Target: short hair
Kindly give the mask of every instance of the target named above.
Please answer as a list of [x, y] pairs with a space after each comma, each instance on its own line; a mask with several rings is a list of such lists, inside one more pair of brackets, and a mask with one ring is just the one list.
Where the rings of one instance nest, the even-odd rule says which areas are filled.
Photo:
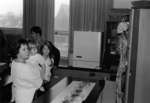
[[40, 27], [38, 26], [34, 26], [30, 29], [30, 33], [31, 32], [39, 33], [41, 37], [42, 34], [42, 31]]
[[17, 54], [19, 53], [19, 49], [21, 48], [21, 45], [27, 45], [28, 47], [28, 43], [27, 40], [23, 39], [19, 39], [16, 43], [16, 44], [13, 51], [13, 57], [14, 59], [17, 58]]

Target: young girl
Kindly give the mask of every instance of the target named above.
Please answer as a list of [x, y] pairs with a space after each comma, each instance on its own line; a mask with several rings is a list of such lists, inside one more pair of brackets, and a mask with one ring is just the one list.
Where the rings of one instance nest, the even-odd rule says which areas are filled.
[[[51, 76], [51, 69], [53, 68], [54, 60], [53, 61], [51, 50], [52, 52], [52, 48], [49, 42], [50, 41], [47, 41], [42, 45], [41, 49], [41, 53], [44, 58], [44, 59], [46, 66], [46, 71], [44, 77], [45, 83], [46, 81], [45, 86], [48, 84], [49, 84]], [[44, 88], [49, 89], [47, 87]]]
[[[41, 54], [38, 53], [38, 49], [36, 43], [37, 42], [32, 41], [28, 41], [29, 48], [30, 52], [29, 55], [29, 59], [26, 61], [32, 64], [35, 68], [36, 69], [40, 72], [36, 75], [40, 75], [42, 80], [44, 80], [45, 70], [46, 67], [44, 59], [41, 55]], [[44, 91], [44, 88], [42, 87], [39, 89], [42, 91]]]

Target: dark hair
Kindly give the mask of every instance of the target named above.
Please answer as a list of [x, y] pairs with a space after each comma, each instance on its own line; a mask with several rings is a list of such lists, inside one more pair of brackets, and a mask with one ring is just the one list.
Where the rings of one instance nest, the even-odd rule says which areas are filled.
[[[40, 50], [42, 50], [42, 49], [44, 45], [48, 45], [48, 47], [50, 51], [49, 57], [54, 59], [54, 66], [58, 67], [60, 59], [60, 53], [59, 49], [58, 49], [54, 46], [52, 42], [48, 41], [46, 41], [43, 45]], [[42, 52], [41, 51], [41, 53], [42, 53]]]
[[15, 59], [16, 58], [18, 53], [19, 53], [19, 48], [20, 50], [21, 45], [28, 45], [28, 44], [27, 40], [23, 39], [19, 39], [16, 43], [15, 48], [14, 46], [13, 54], [12, 58]]
[[29, 39], [28, 41], [27, 39], [28, 44], [32, 44], [37, 46], [37, 42], [34, 40], [33, 39]]
[[130, 15], [123, 15], [122, 14], [121, 19], [125, 19], [125, 22], [128, 22], [130, 18]]
[[56, 48], [52, 42], [48, 41], [52, 48], [52, 52], [51, 52], [53, 56], [54, 62], [54, 66], [58, 67], [60, 59], [60, 52], [58, 48]]
[[38, 26], [34, 26], [30, 29], [30, 33], [31, 32], [39, 33], [41, 37], [42, 34], [42, 31], [40, 27]]
[[53, 55], [52, 51], [53, 49], [49, 41], [45, 41], [41, 47], [40, 50], [40, 51], [43, 56], [43, 49], [45, 45], [47, 46], [50, 51], [49, 56], [51, 59]]

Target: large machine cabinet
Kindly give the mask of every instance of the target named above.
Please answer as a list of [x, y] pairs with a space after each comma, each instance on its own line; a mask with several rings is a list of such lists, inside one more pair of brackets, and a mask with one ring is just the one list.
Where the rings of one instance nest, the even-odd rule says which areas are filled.
[[74, 38], [73, 47], [73, 51], [72, 66], [74, 67], [91, 68], [99, 68], [100, 66], [100, 62], [101, 46], [101, 32], [97, 32], [85, 31], [74, 31]]

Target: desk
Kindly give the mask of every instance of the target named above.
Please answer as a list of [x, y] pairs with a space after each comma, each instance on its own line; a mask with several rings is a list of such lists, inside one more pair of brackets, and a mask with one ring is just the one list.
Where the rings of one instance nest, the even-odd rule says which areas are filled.
[[94, 87], [95, 85], [95, 83], [91, 82], [76, 81], [72, 81], [70, 85], [65, 88], [59, 95], [58, 93], [58, 95], [54, 100], [53, 99], [51, 103], [82, 103], [88, 96]]

